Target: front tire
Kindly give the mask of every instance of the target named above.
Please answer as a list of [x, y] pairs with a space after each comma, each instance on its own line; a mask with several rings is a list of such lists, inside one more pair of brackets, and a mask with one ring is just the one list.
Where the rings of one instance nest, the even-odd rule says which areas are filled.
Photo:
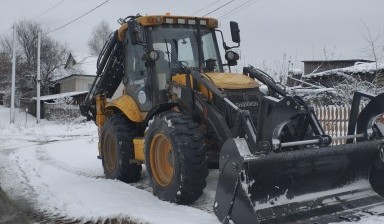
[[197, 200], [202, 193], [206, 185], [206, 178], [208, 174], [206, 150], [203, 136], [198, 128], [197, 124], [193, 122], [191, 117], [179, 113], [168, 111], [155, 116], [149, 126], [145, 135], [145, 151], [147, 171], [154, 195], [163, 200], [173, 202], [179, 204], [190, 204]]
[[142, 169], [142, 165], [129, 161], [134, 158], [134, 150], [133, 139], [137, 134], [136, 127], [121, 114], [114, 114], [104, 124], [101, 130], [100, 139], [102, 158], [102, 162], [106, 178], [111, 179], [117, 179], [127, 183], [137, 182], [140, 178], [140, 173]]

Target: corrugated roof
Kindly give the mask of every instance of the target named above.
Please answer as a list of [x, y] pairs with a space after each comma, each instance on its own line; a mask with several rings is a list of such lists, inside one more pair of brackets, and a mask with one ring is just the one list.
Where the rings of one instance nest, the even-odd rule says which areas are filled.
[[312, 73], [305, 75], [302, 76], [305, 78], [309, 78], [326, 76], [335, 75], [343, 73], [350, 74], [362, 73], [369, 74], [373, 74], [377, 71], [380, 70], [384, 70], [384, 63], [380, 63], [372, 62], [370, 63], [360, 63], [356, 64], [353, 66], [343, 68], [339, 68], [325, 71], [316, 73]]
[[308, 62], [323, 62], [321, 63], [326, 62], [374, 62], [374, 61], [363, 59], [341, 59], [337, 60], [306, 60], [300, 61], [305, 63]]

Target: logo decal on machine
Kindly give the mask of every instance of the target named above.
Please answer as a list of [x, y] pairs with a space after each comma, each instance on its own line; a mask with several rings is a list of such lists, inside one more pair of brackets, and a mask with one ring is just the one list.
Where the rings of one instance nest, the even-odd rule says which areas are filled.
[[243, 101], [245, 102], [241, 102], [235, 103], [236, 106], [241, 108], [248, 107], [253, 107], [258, 106], [258, 102], [256, 101]]
[[144, 103], [145, 105], [146, 99], [146, 95], [144, 91], [142, 90], [138, 92], [138, 97], [139, 103], [143, 105]]

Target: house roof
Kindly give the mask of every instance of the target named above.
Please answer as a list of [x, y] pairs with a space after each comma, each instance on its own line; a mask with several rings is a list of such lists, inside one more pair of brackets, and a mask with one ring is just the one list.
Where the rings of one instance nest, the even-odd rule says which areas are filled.
[[319, 63], [317, 62], [325, 63], [342, 62], [374, 62], [374, 61], [363, 59], [341, 59], [337, 60], [304, 60], [300, 62], [309, 63]]
[[326, 76], [342, 74], [354, 74], [358, 73], [369, 74], [373, 74], [377, 71], [382, 70], [384, 70], [384, 63], [381, 63], [371, 62], [369, 63], [358, 63], [354, 65], [349, 67], [333, 69], [321, 72], [316, 73], [312, 73], [305, 75], [302, 76], [305, 78], [309, 78]]
[[96, 75], [97, 67], [97, 65], [96, 67], [98, 57], [96, 56], [87, 55], [75, 53], [71, 54], [75, 61], [75, 66], [80, 67], [81, 70], [84, 75]]
[[68, 57], [67, 61], [65, 65], [59, 74], [55, 76], [54, 81], [58, 81], [76, 74], [76, 75], [91, 76], [96, 76], [97, 66], [97, 61], [98, 57], [84, 54], [75, 53], [71, 52]]
[[[87, 91], [81, 91], [77, 92], [69, 92], [57, 94], [42, 96], [40, 97], [40, 101], [45, 101], [57, 99], [61, 99], [63, 98], [75, 96], [85, 94], [89, 92]], [[34, 100], [37, 100], [37, 98], [35, 97], [31, 98]]]
[[90, 77], [94, 78], [95, 77], [94, 75], [90, 75], [76, 74], [70, 74], [72, 75], [65, 76], [61, 78], [56, 79], [56, 80], [54, 81], [59, 82], [66, 79], [73, 77]]

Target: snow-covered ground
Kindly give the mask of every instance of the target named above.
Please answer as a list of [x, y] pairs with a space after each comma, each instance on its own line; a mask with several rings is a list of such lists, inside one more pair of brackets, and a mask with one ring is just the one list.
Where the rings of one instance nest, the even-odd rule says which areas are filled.
[[10, 110], [0, 106], [0, 187], [12, 198], [24, 198], [31, 202], [38, 210], [47, 213], [60, 215], [75, 219], [94, 220], [101, 218], [127, 218], [138, 223], [220, 223], [214, 214], [203, 210], [212, 207], [212, 191], [207, 190], [197, 204], [197, 208], [186, 206], [180, 206], [160, 200], [147, 191], [139, 188], [146, 188], [145, 172], [143, 172], [144, 179], [141, 184], [137, 187], [114, 180], [105, 179], [101, 163], [97, 158], [97, 129], [93, 122], [81, 122], [77, 120], [67, 123], [56, 123], [43, 120], [40, 124], [36, 124], [36, 120], [32, 116], [27, 116], [27, 123], [25, 113], [17, 113], [15, 123], [10, 126]]
[[[15, 124], [10, 124], [10, 109], [0, 106], [0, 187], [12, 198], [22, 198], [30, 202], [34, 208], [47, 214], [54, 214], [80, 220], [96, 220], [109, 218], [128, 219], [138, 223], [165, 223], [169, 224], [176, 223], [210, 224], [219, 222], [211, 210], [213, 203], [218, 173], [211, 170], [208, 180], [208, 185], [203, 195], [192, 207], [186, 206], [180, 206], [160, 200], [153, 196], [148, 186], [148, 182], [144, 169], [142, 174], [143, 180], [133, 185], [126, 184], [119, 181], [106, 179], [104, 177], [101, 161], [97, 159], [97, 129], [93, 122], [86, 122], [82, 119], [77, 119], [71, 122], [60, 123], [43, 120], [37, 125], [35, 118], [17, 110]], [[370, 217], [362, 220], [357, 223], [379, 224], [384, 223], [384, 217]]]

